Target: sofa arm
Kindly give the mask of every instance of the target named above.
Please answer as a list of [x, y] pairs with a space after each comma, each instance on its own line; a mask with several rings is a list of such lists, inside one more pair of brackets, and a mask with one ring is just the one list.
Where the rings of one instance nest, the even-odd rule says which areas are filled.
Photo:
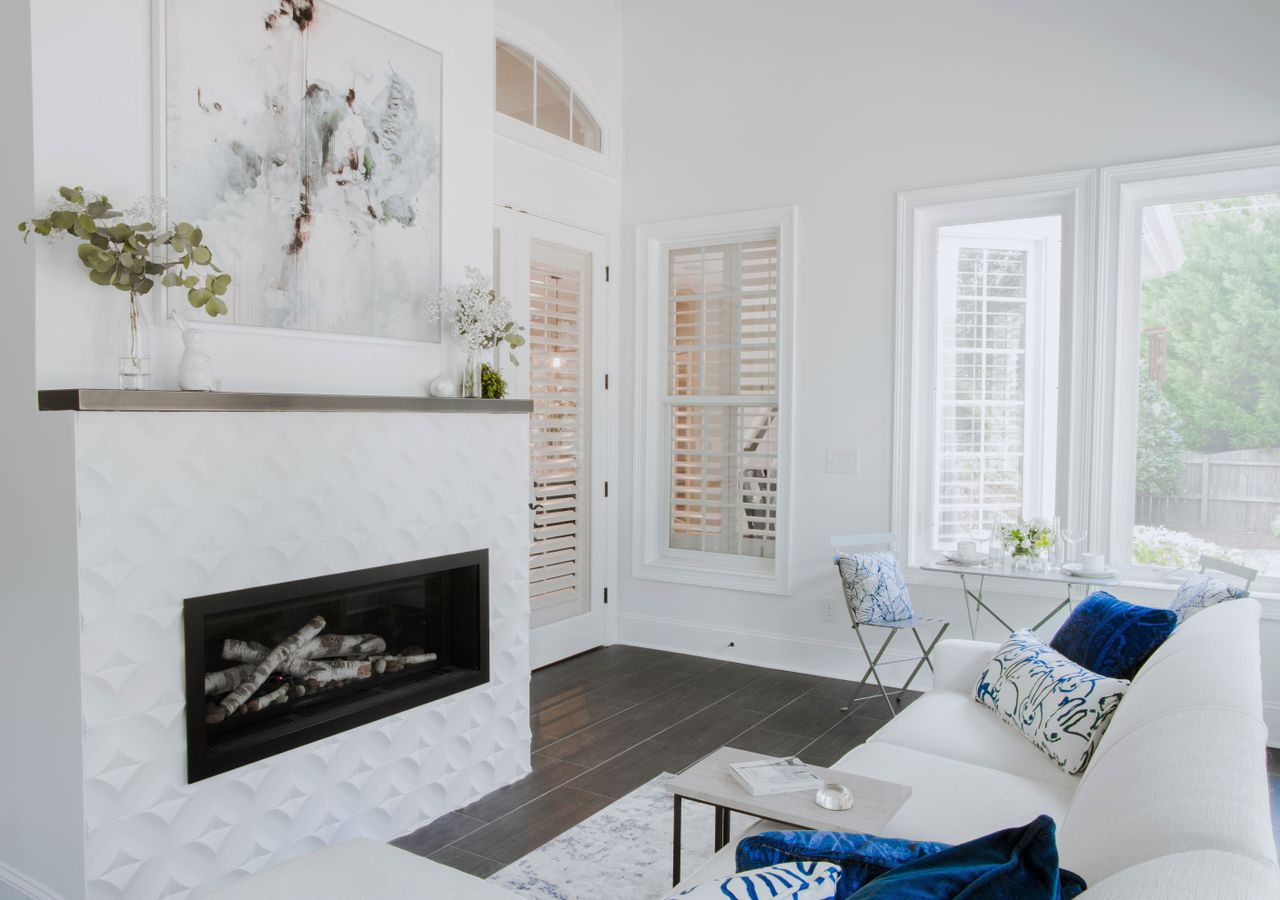
[[999, 644], [959, 639], [946, 639], [939, 643], [932, 654], [933, 664], [933, 690], [944, 690], [967, 694], [971, 694], [978, 678], [995, 654]]

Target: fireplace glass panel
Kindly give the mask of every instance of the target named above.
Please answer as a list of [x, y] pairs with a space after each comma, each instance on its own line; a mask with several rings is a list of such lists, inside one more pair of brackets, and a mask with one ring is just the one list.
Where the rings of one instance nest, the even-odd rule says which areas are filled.
[[[197, 780], [488, 681], [487, 551], [476, 552], [187, 600], [186, 604], [188, 703], [188, 778]], [[259, 663], [281, 644], [291, 651], [259, 687], [251, 677]], [[235, 692], [237, 678], [250, 681]]]

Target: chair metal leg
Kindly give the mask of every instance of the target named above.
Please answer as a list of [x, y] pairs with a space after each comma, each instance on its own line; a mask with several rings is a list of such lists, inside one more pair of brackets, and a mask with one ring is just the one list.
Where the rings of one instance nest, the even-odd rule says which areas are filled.
[[854, 629], [864, 653], [870, 664], [859, 684], [857, 692], [846, 706], [841, 708], [841, 712], [848, 712], [859, 698], [869, 674], [873, 677], [891, 714], [896, 716], [896, 711], [890, 698], [878, 674], [877, 666], [896, 634], [897, 629], [889, 629], [889, 634], [873, 659], [859, 628], [855, 626]]
[[903, 686], [902, 691], [907, 691], [916, 676], [924, 665], [928, 664], [932, 673], [933, 669], [931, 658], [931, 653], [946, 631], [950, 623], [944, 622], [937, 634], [926, 648], [916, 628], [911, 629], [921, 651], [922, 656]]

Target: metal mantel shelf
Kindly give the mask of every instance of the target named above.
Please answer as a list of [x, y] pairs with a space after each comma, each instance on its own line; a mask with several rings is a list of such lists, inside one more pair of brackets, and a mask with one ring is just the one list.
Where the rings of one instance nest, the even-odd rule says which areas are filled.
[[173, 412], [218, 411], [227, 412], [267, 412], [288, 411], [527, 414], [532, 412], [532, 400], [507, 399], [499, 400], [396, 396], [178, 391], [155, 390], [73, 389], [39, 390], [38, 399], [39, 410]]

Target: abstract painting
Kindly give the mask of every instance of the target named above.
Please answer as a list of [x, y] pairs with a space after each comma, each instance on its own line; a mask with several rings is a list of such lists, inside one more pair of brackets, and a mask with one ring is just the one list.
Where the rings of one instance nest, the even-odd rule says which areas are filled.
[[235, 324], [390, 339], [439, 341], [439, 325], [422, 315], [423, 298], [440, 286], [442, 60], [439, 53], [327, 3], [298, 0], [160, 0], [164, 3], [165, 81], [165, 190], [171, 220], [201, 221], [215, 258], [234, 278], [228, 295], [229, 319]]

